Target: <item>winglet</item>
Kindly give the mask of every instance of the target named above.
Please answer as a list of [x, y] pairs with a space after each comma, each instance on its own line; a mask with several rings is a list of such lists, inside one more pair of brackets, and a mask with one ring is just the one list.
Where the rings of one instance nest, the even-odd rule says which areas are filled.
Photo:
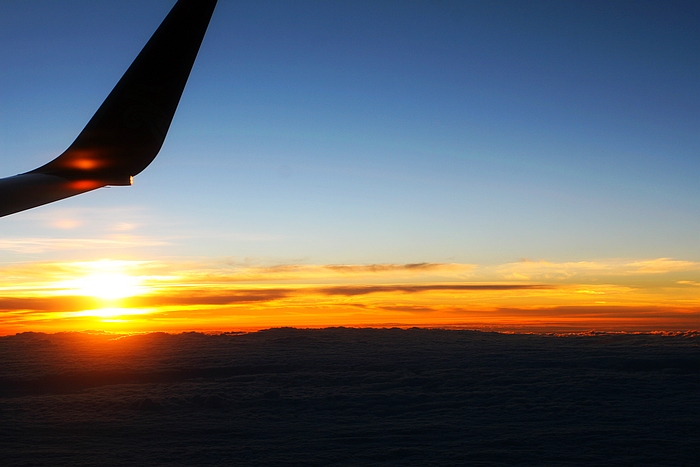
[[145, 169], [157, 155], [163, 143], [215, 7], [217, 0], [179, 0], [98, 110], [71, 146], [57, 158], [45, 165], [30, 172], [58, 176], [70, 180], [87, 179], [103, 181], [105, 185], [128, 185], [130, 178]]
[[163, 143], [215, 7], [217, 0], [179, 0], [84, 129], [70, 147], [56, 159], [32, 171], [0, 180], [0, 217], [15, 213], [109, 185], [131, 185], [134, 176], [146, 168], [157, 155]]

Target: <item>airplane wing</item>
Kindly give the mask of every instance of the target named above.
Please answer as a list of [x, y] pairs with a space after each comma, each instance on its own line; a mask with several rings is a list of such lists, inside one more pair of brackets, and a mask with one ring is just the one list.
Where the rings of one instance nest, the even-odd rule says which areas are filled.
[[217, 0], [178, 0], [175, 5], [87, 125], [68, 149], [55, 159], [34, 170], [0, 180], [0, 217], [35, 207], [106, 186], [131, 185], [132, 178], [146, 168], [157, 155], [163, 143], [207, 28]]

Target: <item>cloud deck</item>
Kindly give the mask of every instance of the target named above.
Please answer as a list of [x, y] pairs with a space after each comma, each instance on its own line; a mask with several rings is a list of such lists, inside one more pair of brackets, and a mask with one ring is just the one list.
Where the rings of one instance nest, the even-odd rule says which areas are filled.
[[116, 339], [110, 334], [25, 334], [0, 338], [0, 444], [4, 465], [46, 464], [57, 465], [332, 465], [464, 465], [471, 462], [486, 465], [556, 465], [579, 464], [614, 465], [688, 465], [695, 462], [700, 431], [700, 358], [697, 335], [608, 334], [565, 337], [415, 329], [336, 329], [316, 330], [277, 329], [245, 334], [147, 334]]

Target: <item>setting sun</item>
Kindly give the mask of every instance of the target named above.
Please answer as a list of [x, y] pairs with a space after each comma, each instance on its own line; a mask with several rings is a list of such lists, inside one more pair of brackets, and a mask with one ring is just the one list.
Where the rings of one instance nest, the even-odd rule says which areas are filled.
[[102, 260], [88, 263], [78, 263], [82, 271], [78, 272], [81, 277], [60, 282], [60, 286], [64, 292], [69, 294], [106, 300], [116, 300], [131, 297], [146, 293], [146, 288], [142, 283], [142, 278], [130, 275], [127, 270], [133, 264], [123, 261]]
[[107, 272], [105, 273], [96, 273], [81, 279], [76, 280], [76, 290], [79, 295], [89, 296], [109, 300], [124, 298], [134, 296], [139, 294], [143, 288], [139, 284], [139, 279], [120, 273]]

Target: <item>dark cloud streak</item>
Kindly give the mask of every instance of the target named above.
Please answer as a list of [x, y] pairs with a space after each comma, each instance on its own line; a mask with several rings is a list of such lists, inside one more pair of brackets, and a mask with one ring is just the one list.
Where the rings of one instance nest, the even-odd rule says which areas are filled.
[[384, 293], [399, 292], [408, 294], [435, 291], [498, 291], [521, 290], [551, 289], [555, 287], [548, 285], [533, 284], [527, 285], [501, 284], [439, 284], [437, 285], [377, 285], [355, 286], [335, 286], [316, 289], [318, 293], [329, 295], [343, 295], [350, 296], [363, 295], [375, 293]]

